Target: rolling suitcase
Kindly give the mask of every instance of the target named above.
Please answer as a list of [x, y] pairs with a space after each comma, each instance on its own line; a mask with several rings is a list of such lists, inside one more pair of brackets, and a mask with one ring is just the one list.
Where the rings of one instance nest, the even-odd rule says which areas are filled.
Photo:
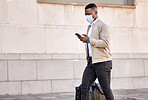
[[[95, 82], [90, 86], [89, 95], [89, 100], [106, 100], [100, 85], [101, 84]], [[81, 100], [81, 84], [79, 87], [75, 87], [76, 94], [75, 95], [75, 100]]]

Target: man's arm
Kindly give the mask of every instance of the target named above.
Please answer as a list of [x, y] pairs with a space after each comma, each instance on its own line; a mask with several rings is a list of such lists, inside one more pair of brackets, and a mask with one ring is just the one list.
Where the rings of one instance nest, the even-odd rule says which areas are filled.
[[110, 39], [110, 28], [106, 25], [105, 24], [102, 28], [102, 32], [100, 34], [100, 39], [89, 38], [89, 41], [92, 46], [97, 47], [107, 47], [109, 45]]

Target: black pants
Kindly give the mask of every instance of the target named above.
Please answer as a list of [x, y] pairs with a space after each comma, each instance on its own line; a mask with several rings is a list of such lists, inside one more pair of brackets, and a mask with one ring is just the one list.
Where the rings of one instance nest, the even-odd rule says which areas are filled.
[[112, 64], [112, 60], [103, 62], [100, 62], [92, 64], [92, 59], [90, 59], [83, 73], [82, 81], [81, 86], [81, 100], [89, 100], [89, 90], [91, 85], [96, 79], [97, 77], [98, 79], [98, 80], [101, 86], [106, 98], [106, 100], [114, 100], [114, 97], [112, 91], [110, 87], [111, 74]]

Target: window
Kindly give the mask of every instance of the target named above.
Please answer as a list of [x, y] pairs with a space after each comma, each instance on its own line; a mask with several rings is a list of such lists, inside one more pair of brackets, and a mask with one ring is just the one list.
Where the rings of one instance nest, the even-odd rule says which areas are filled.
[[94, 3], [104, 5], [117, 5], [121, 6], [119, 5], [126, 6], [134, 6], [134, 0], [38, 0], [38, 2], [47, 3], [56, 3], [71, 4], [84, 4], [93, 2]]

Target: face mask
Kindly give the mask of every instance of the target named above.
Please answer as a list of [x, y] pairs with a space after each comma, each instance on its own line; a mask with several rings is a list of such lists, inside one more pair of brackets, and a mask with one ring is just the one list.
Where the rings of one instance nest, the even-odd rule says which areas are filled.
[[94, 19], [93, 19], [92, 15], [86, 15], [86, 17], [87, 21], [91, 24], [92, 23]]

